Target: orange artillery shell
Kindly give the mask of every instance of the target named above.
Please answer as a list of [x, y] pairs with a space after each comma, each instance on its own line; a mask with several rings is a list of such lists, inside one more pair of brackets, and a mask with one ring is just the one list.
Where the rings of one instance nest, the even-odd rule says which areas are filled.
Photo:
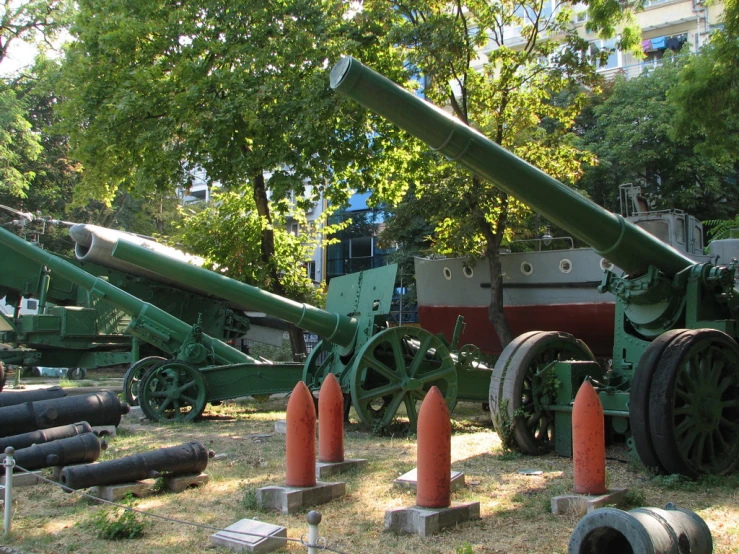
[[294, 388], [287, 405], [286, 420], [286, 486], [307, 487], [316, 485], [316, 475], [315, 436], [316, 414], [312, 395], [304, 382], [299, 382]]
[[325, 463], [344, 462], [344, 433], [343, 394], [340, 386], [333, 373], [329, 373], [321, 386], [318, 403], [319, 423], [319, 437], [318, 460]]
[[598, 395], [589, 381], [585, 381], [581, 386], [575, 398], [572, 416], [572, 430], [574, 477], [574, 492], [581, 494], [602, 494], [606, 492], [605, 479], [605, 449], [604, 418], [603, 409]]
[[416, 503], [417, 507], [434, 508], [440, 508], [449, 507], [451, 503], [451, 427], [449, 410], [443, 396], [438, 388], [434, 386], [430, 390], [423, 401], [418, 416], [417, 463], [417, 494]]

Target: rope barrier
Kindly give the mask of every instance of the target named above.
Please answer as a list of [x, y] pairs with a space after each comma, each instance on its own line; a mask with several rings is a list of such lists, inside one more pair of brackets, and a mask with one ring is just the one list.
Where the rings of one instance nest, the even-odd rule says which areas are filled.
[[[278, 538], [286, 541], [300, 544], [309, 549], [317, 549], [335, 553], [336, 554], [348, 554], [332, 548], [327, 545], [327, 541], [325, 537], [318, 537], [317, 532], [317, 525], [309, 525], [316, 528], [314, 532], [313, 529], [309, 535], [310, 538], [316, 537], [313, 545], [304, 539], [305, 535], [301, 535], [299, 539], [283, 537], [279, 537], [244, 531], [236, 531], [208, 525], [191, 522], [151, 513], [135, 508], [110, 501], [88, 494], [84, 492], [72, 489], [61, 484], [37, 474], [35, 476], [37, 480], [59, 487], [66, 492], [70, 492], [97, 502], [113, 506], [145, 516], [169, 522], [193, 527], [216, 532], [220, 531], [234, 535], [243, 535], [261, 538]], [[16, 469], [29, 474], [32, 472], [15, 464]], [[6, 511], [11, 508], [6, 507]]]

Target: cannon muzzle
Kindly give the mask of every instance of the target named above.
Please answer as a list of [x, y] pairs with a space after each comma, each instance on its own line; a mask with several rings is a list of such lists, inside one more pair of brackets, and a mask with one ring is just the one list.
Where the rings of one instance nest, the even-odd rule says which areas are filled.
[[278, 296], [211, 271], [176, 260], [163, 257], [152, 251], [129, 242], [118, 241], [112, 252], [112, 257], [159, 274], [180, 283], [185, 283], [207, 291], [211, 294], [242, 306], [248, 306], [250, 310], [263, 311], [269, 315], [286, 321], [342, 346], [350, 346], [354, 341], [358, 323], [353, 317], [330, 312]]
[[433, 150], [438, 151], [525, 203], [554, 223], [593, 247], [595, 251], [630, 274], [641, 274], [651, 265], [670, 276], [695, 264], [692, 260], [619, 216], [611, 213], [506, 150], [483, 135], [442, 110], [409, 92], [349, 56], [340, 60], [331, 71], [330, 82], [332, 88], [392, 122], [423, 141]]

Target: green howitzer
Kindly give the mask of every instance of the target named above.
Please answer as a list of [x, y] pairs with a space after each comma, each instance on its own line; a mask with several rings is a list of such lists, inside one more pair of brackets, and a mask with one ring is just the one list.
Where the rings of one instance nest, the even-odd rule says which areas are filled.
[[[0, 342], [14, 346], [0, 351], [0, 359], [3, 363], [23, 366], [27, 370], [35, 366], [89, 368], [132, 363], [142, 357], [162, 354], [157, 348], [123, 333], [129, 323], [129, 316], [111, 305], [92, 296], [84, 289], [54, 273], [37, 260], [19, 254], [7, 245], [0, 243], [0, 255], [7, 263], [0, 277], [0, 296], [5, 296], [8, 303], [17, 307], [13, 315], [0, 314]], [[80, 260], [66, 260], [79, 270], [102, 279], [128, 293], [147, 301], [184, 321], [195, 321], [201, 318], [201, 327], [208, 334], [224, 341], [243, 336], [249, 330], [249, 321], [239, 309], [219, 300], [208, 297], [202, 292], [173, 287], [105, 264], [104, 248], [98, 246], [105, 238], [121, 236], [154, 244], [129, 234], [88, 225], [75, 225], [70, 229]], [[21, 313], [21, 305], [37, 312]], [[129, 403], [136, 399], [127, 393]], [[171, 255], [185, 255], [174, 251]], [[3, 380], [0, 374], [0, 390]]]
[[[432, 385], [440, 387], [452, 408], [458, 399], [486, 401], [488, 396], [481, 396], [480, 390], [486, 391], [491, 371], [479, 363], [479, 350], [469, 346], [456, 348], [463, 323], [459, 322], [451, 345], [441, 338], [416, 327], [391, 327], [388, 323], [395, 286], [397, 266], [392, 265], [334, 278], [330, 283], [325, 310], [288, 300], [204, 269], [174, 260], [164, 260], [154, 252], [120, 240], [112, 252], [112, 257], [182, 283], [208, 290], [211, 294], [285, 320], [322, 337], [321, 342], [313, 349], [303, 368], [302, 379], [312, 390], [317, 390], [328, 373], [335, 374], [347, 398], [363, 422], [374, 427], [388, 426], [397, 415], [404, 416], [412, 429], [416, 424], [418, 405]], [[465, 388], [458, 387], [457, 370], [465, 370]]]
[[398, 125], [439, 152], [522, 201], [592, 247], [606, 259], [626, 271], [624, 277], [607, 270], [598, 289], [616, 295], [616, 319], [612, 367], [604, 373], [585, 344], [566, 333], [536, 332], [523, 334], [507, 346], [494, 366], [489, 393], [492, 419], [501, 437], [511, 437], [522, 451], [534, 454], [554, 447], [559, 454], [571, 455], [571, 413], [574, 396], [585, 378], [593, 379], [604, 409], [609, 435], [624, 438], [646, 465], [667, 472], [694, 476], [704, 473], [721, 474], [734, 470], [739, 463], [739, 351], [736, 321], [739, 304], [739, 292], [735, 288], [735, 267], [696, 263], [619, 216], [605, 210], [509, 152], [465, 124], [349, 57], [337, 62], [329, 78], [334, 89]]
[[[200, 415], [208, 402], [215, 402], [240, 396], [289, 392], [300, 379], [302, 372], [302, 364], [265, 364], [204, 333], [200, 322], [191, 325], [83, 270], [73, 264], [39, 248], [0, 228], [0, 243], [45, 267], [52, 273], [87, 291], [96, 300], [105, 302], [130, 316], [127, 332], [142, 341], [154, 346], [170, 358], [152, 363], [151, 358], [142, 360], [151, 378], [138, 384], [147, 386], [150, 402], [142, 405], [142, 411], [153, 420], [192, 420]], [[269, 366], [269, 372], [262, 371]]]

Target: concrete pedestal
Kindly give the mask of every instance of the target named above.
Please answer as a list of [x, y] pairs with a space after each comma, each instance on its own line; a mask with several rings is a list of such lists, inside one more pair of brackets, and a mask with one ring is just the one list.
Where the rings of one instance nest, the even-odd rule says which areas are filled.
[[359, 469], [364, 468], [367, 464], [367, 459], [357, 459], [353, 460], [345, 460], [341, 462], [316, 462], [316, 478], [321, 479], [347, 472], [356, 468]]
[[106, 426], [96, 426], [92, 427], [93, 432], [100, 437], [115, 437], [117, 433], [117, 427], [113, 425], [108, 425]]
[[204, 473], [197, 474], [180, 476], [164, 476], [163, 479], [165, 489], [170, 492], [178, 493], [192, 487], [199, 487], [209, 483], [209, 476]]
[[453, 526], [466, 521], [480, 519], [480, 502], [470, 503], [453, 503], [450, 507], [437, 509], [413, 507], [390, 510], [385, 512], [385, 529], [397, 533], [417, 534], [422, 537], [430, 536], [447, 527]]
[[286, 421], [284, 420], [279, 420], [274, 422], [274, 431], [275, 433], [285, 435], [286, 433]]
[[[392, 483], [397, 486], [406, 487], [415, 490], [417, 489], [417, 468], [414, 469], [397, 478]], [[452, 492], [457, 490], [465, 486], [465, 477], [464, 473], [456, 471], [451, 471], [450, 475], [451, 487]]]
[[284, 514], [292, 514], [298, 512], [307, 507], [326, 503], [345, 494], [345, 483], [341, 482], [327, 483], [318, 482], [314, 487], [298, 487], [276, 486], [264, 487], [257, 490], [257, 505], [263, 509], [280, 511]]
[[587, 495], [575, 494], [558, 496], [551, 499], [551, 512], [556, 515], [572, 514], [582, 516], [604, 506], [620, 506], [624, 501], [626, 493], [629, 489], [614, 489], [602, 495]]
[[[15, 487], [32, 486], [42, 482], [36, 477], [40, 475], [39, 470], [31, 472], [22, 472], [14, 473], [12, 479], [12, 486]], [[5, 472], [4, 468], [0, 468], [0, 485], [4, 490], [5, 482]]]
[[123, 499], [128, 495], [132, 495], [138, 498], [142, 498], [150, 495], [154, 492], [151, 486], [153, 481], [149, 482], [138, 482], [115, 485], [97, 486], [91, 487], [90, 491], [92, 495], [110, 502], [117, 502]]
[[286, 528], [250, 519], [243, 519], [212, 535], [210, 539], [213, 544], [226, 547], [236, 552], [250, 552], [257, 553], [268, 552], [285, 547], [287, 534]]

